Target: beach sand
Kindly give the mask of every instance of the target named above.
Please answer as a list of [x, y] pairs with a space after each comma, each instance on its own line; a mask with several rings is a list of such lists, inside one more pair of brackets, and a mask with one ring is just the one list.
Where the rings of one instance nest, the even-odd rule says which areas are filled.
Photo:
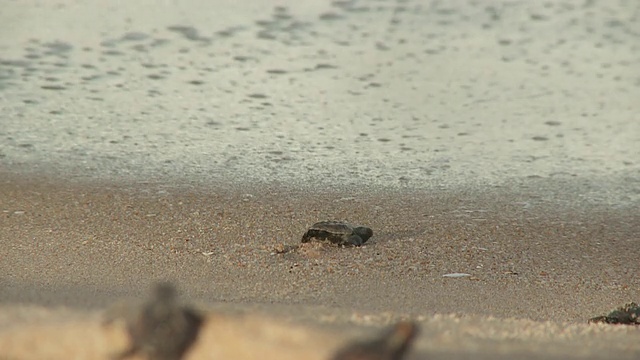
[[[154, 281], [169, 280], [178, 286], [183, 300], [207, 312], [208, 320], [187, 359], [297, 358], [323, 359], [346, 342], [365, 337], [401, 319], [415, 320], [422, 329], [409, 359], [438, 359], [637, 358], [640, 353], [637, 327], [586, 324], [587, 319], [639, 298], [638, 260], [638, 208], [561, 205], [536, 193], [536, 181], [518, 188], [467, 192], [427, 192], [356, 190], [306, 192], [272, 186], [213, 186], [206, 188], [156, 183], [65, 183], [44, 177], [34, 181], [4, 173], [1, 188], [2, 223], [0, 227], [2, 290], [0, 297], [0, 345], [7, 359], [64, 358], [100, 358], [124, 345], [123, 332], [100, 326], [104, 310], [118, 301], [145, 298]], [[296, 245], [309, 224], [326, 219], [337, 219], [373, 227], [375, 236], [360, 249], [308, 244], [288, 253], [277, 253], [288, 245]], [[445, 278], [448, 273], [467, 273], [469, 277]]]
[[[103, 327], [105, 312], [117, 303], [143, 300], [157, 280], [175, 283], [183, 301], [206, 313], [206, 322], [187, 359], [325, 359], [346, 343], [371, 337], [403, 318], [421, 327], [408, 359], [640, 359], [639, 327], [587, 324], [587, 320], [640, 298], [640, 120], [638, 68], [638, 5], [632, 1], [491, 1], [353, 0], [203, 1], [22, 0], [3, 2], [0, 24], [0, 359], [104, 359], [127, 346], [121, 322]], [[342, 220], [371, 227], [375, 235], [361, 248], [340, 248], [312, 243], [297, 247], [306, 228], [321, 220]]]

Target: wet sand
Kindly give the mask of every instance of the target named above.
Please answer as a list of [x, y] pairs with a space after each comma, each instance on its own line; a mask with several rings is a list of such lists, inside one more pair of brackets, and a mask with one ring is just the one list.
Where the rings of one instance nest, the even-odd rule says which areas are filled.
[[[640, 298], [637, 235], [640, 231], [638, 208], [567, 204], [535, 191], [544, 185], [562, 193], [563, 185], [537, 180], [514, 188], [488, 188], [484, 191], [418, 191], [336, 190], [309, 192], [272, 186], [213, 185], [208, 188], [157, 183], [63, 183], [52, 179], [28, 180], [17, 175], [3, 174], [0, 192], [2, 217], [0, 237], [4, 251], [0, 265], [2, 276], [0, 344], [12, 349], [10, 358], [36, 358], [33, 352], [43, 347], [19, 349], [21, 342], [51, 341], [51, 359], [86, 351], [92, 359], [111, 346], [99, 325], [99, 314], [114, 301], [144, 297], [154, 280], [169, 280], [178, 285], [184, 299], [228, 321], [238, 344], [225, 340], [224, 345], [241, 349], [261, 338], [255, 326], [280, 326], [273, 336], [296, 339], [263, 342], [271, 358], [301, 350], [319, 358], [348, 339], [356, 339], [403, 318], [416, 320], [423, 328], [410, 359], [521, 358], [565, 358], [576, 355], [586, 358], [633, 358], [640, 353], [636, 327], [585, 325], [588, 318], [606, 313], [612, 308]], [[375, 236], [361, 248], [308, 245], [284, 254], [276, 253], [286, 245], [296, 245], [308, 225], [323, 219], [338, 219], [373, 227]], [[217, 338], [214, 319], [194, 349], [193, 358], [206, 358]], [[468, 273], [468, 278], [443, 278], [447, 273]], [[287, 332], [287, 321], [304, 330]], [[278, 346], [279, 341], [294, 341], [290, 346]], [[254, 330], [242, 330], [248, 320]], [[226, 358], [247, 358], [237, 354]]]

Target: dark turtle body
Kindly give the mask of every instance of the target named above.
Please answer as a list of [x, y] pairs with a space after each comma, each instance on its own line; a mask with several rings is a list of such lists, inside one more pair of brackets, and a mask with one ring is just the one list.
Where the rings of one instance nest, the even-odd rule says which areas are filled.
[[595, 317], [588, 320], [589, 323], [600, 323], [615, 324], [636, 325], [640, 325], [640, 306], [637, 304], [632, 302], [612, 311], [608, 315]]
[[350, 246], [360, 246], [366, 242], [373, 234], [373, 230], [367, 227], [359, 226], [355, 227], [344, 222], [330, 221], [322, 221], [312, 225], [302, 237], [302, 244], [311, 241], [312, 239], [328, 241], [337, 245]]
[[124, 359], [137, 354], [145, 356], [150, 359], [159, 360], [180, 360], [196, 339], [198, 333], [203, 320], [200, 314], [189, 308], [178, 304], [176, 300], [176, 289], [171, 285], [166, 283], [156, 284], [152, 298], [131, 318], [127, 319], [127, 328], [130, 338], [130, 347], [115, 358]]
[[332, 360], [401, 360], [406, 353], [418, 332], [418, 328], [416, 324], [411, 322], [403, 321], [398, 323], [391, 328], [386, 330], [374, 340], [364, 342], [360, 342], [348, 345], [335, 354]]

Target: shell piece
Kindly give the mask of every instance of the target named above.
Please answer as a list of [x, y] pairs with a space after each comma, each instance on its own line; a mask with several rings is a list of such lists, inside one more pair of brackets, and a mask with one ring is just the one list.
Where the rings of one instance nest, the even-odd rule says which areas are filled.
[[588, 320], [588, 323], [600, 323], [615, 324], [636, 325], [640, 325], [640, 306], [637, 304], [632, 302], [612, 311], [608, 315], [595, 317]]
[[455, 278], [470, 277], [471, 275], [472, 274], [462, 273], [450, 273], [442, 275], [442, 277], [449, 278]]
[[302, 237], [302, 243], [310, 242], [313, 239], [324, 241], [325, 240], [338, 245], [351, 246], [359, 246], [363, 244], [373, 235], [373, 231], [369, 228], [365, 227], [355, 227], [344, 222], [330, 221], [324, 221], [313, 224]]
[[391, 328], [386, 330], [375, 339], [371, 341], [360, 342], [349, 345], [337, 352], [334, 356], [332, 360], [401, 360], [406, 353], [418, 332], [418, 328], [416, 324], [408, 321], [403, 321], [398, 323]]
[[153, 297], [139, 309], [125, 319], [130, 339], [130, 347], [115, 358], [124, 359], [134, 355], [142, 355], [148, 359], [161, 360], [180, 360], [189, 347], [193, 344], [197, 337], [198, 332], [203, 321], [202, 317], [190, 308], [181, 306], [176, 301], [176, 290], [171, 284], [162, 283], [155, 286]]

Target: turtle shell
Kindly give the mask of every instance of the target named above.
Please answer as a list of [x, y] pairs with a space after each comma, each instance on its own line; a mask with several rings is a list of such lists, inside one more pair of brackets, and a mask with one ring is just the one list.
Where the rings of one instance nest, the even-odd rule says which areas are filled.
[[313, 224], [302, 237], [302, 243], [310, 242], [313, 239], [322, 240], [326, 240], [339, 245], [361, 245], [367, 241], [371, 237], [373, 233], [370, 228], [362, 227], [355, 227], [347, 223], [335, 221], [324, 221]]

